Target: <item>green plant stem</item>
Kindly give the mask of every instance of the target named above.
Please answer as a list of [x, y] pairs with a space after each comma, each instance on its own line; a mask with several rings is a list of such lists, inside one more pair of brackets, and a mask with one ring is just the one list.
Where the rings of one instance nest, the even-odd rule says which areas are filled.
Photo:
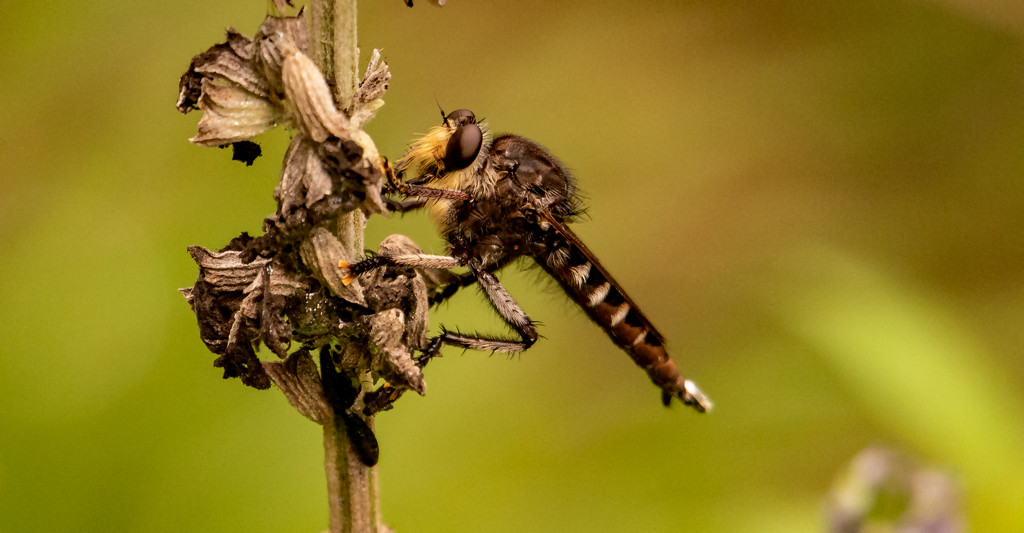
[[[377, 533], [380, 529], [379, 497], [376, 468], [365, 466], [353, 450], [341, 416], [334, 414], [324, 425], [325, 470], [327, 478], [329, 506], [329, 530], [333, 533]], [[311, 0], [309, 53], [328, 80], [333, 82], [335, 100], [339, 108], [348, 107], [357, 86], [358, 58], [356, 26], [356, 0]], [[349, 250], [351, 258], [362, 255], [365, 218], [358, 209], [340, 219], [336, 234]], [[367, 391], [368, 380], [361, 380], [361, 388]], [[366, 422], [372, 427], [372, 418]]]
[[327, 477], [329, 504], [329, 530], [333, 533], [376, 533], [379, 529], [379, 506], [376, 467], [366, 467], [352, 449], [341, 417], [333, 417], [324, 423], [325, 470]]

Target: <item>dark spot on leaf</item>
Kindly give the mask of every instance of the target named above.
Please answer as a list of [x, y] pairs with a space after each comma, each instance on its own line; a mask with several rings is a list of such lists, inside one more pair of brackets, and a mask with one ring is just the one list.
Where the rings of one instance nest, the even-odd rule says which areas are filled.
[[243, 162], [247, 166], [251, 166], [256, 158], [262, 155], [261, 147], [257, 143], [250, 141], [239, 141], [232, 144], [233, 153], [232, 160]]

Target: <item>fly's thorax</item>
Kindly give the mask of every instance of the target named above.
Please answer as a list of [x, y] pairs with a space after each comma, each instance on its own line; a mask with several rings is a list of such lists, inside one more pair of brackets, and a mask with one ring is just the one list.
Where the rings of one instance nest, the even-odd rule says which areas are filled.
[[498, 194], [507, 197], [515, 197], [522, 206], [538, 212], [548, 212], [560, 219], [570, 218], [579, 211], [574, 180], [571, 174], [557, 158], [539, 144], [531, 140], [517, 135], [505, 134], [495, 138], [491, 147], [490, 161], [499, 172]]

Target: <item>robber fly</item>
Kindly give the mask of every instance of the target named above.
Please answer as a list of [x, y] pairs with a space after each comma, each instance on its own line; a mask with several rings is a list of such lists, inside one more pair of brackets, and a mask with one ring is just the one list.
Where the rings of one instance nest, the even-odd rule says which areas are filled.
[[462, 109], [444, 115], [442, 124], [415, 141], [393, 169], [386, 161], [383, 168], [391, 186], [407, 198], [391, 205], [400, 211], [428, 207], [448, 244], [449, 256], [418, 254], [388, 256], [378, 255], [351, 265], [343, 263], [347, 283], [365, 271], [389, 265], [443, 269], [467, 267], [469, 271], [441, 292], [445, 298], [461, 287], [477, 282], [496, 311], [518, 335], [519, 339], [445, 331], [430, 344], [438, 349], [442, 344], [478, 350], [517, 353], [531, 347], [538, 338], [534, 325], [493, 274], [521, 256], [528, 256], [557, 281], [565, 291], [607, 335], [635, 361], [662, 390], [662, 402], [667, 406], [674, 397], [704, 413], [713, 405], [694, 382], [683, 378], [665, 349], [663, 336], [566, 223], [580, 212], [573, 177], [557, 159], [543, 147], [524, 137], [507, 134], [492, 137], [486, 124], [468, 110]]

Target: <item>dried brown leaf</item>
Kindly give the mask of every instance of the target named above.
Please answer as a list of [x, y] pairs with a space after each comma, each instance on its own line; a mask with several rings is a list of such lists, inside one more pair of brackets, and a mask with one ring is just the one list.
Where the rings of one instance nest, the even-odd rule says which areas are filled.
[[276, 94], [283, 95], [285, 90], [282, 81], [282, 65], [285, 58], [293, 49], [305, 54], [307, 49], [308, 39], [307, 28], [304, 14], [301, 9], [295, 17], [278, 17], [268, 16], [261, 25], [254, 40], [259, 44], [257, 52], [258, 58], [257, 63], [267, 82]]
[[364, 76], [360, 82], [349, 110], [353, 129], [360, 129], [374, 116], [376, 112], [384, 103], [382, 98], [389, 85], [391, 75], [386, 62], [382, 60], [380, 50], [374, 49], [371, 54]]
[[253, 63], [255, 46], [252, 40], [229, 28], [227, 31], [228, 39], [225, 43], [212, 47], [206, 52], [196, 57], [202, 59], [194, 64], [194, 72], [204, 75], [209, 78], [225, 80], [257, 96], [266, 98], [270, 96], [269, 89], [264, 78]]
[[330, 411], [323, 389], [319, 372], [308, 350], [302, 349], [290, 355], [284, 362], [262, 362], [263, 367], [271, 379], [284, 394], [290, 404], [305, 417], [321, 425], [328, 419]]
[[286, 154], [280, 182], [275, 189], [275, 198], [279, 204], [279, 212], [285, 214], [300, 206], [309, 208], [332, 193], [333, 189], [331, 176], [327, 172], [318, 153], [317, 145], [304, 135], [299, 134], [293, 139]]
[[281, 75], [285, 94], [296, 119], [298, 128], [315, 141], [322, 142], [332, 135], [343, 139], [352, 138], [352, 130], [347, 116], [337, 109], [329, 86], [316, 64], [296, 47], [282, 43], [280, 50], [284, 54]]
[[347, 301], [365, 306], [365, 300], [362, 293], [362, 286], [357, 282], [346, 286], [342, 281], [343, 277], [338, 264], [343, 261], [350, 263], [355, 262], [359, 258], [349, 256], [344, 245], [329, 231], [321, 227], [317, 227], [312, 230], [308, 239], [302, 242], [300, 252], [304, 263], [312, 270], [314, 275], [328, 286], [333, 294]]
[[251, 285], [261, 270], [270, 260], [259, 258], [248, 263], [243, 262], [240, 257], [240, 252], [231, 250], [220, 252], [213, 252], [201, 246], [189, 246], [188, 251], [200, 268], [200, 280], [211, 286], [212, 291], [217, 293], [232, 292], [241, 292]]
[[198, 145], [217, 147], [232, 143], [249, 139], [264, 132], [285, 120], [284, 109], [265, 98], [259, 96], [237, 86], [217, 83], [206, 77], [202, 81], [202, 91], [197, 105], [204, 113], [198, 124], [198, 134], [189, 140]]
[[384, 378], [393, 385], [414, 390], [421, 395], [425, 394], [426, 387], [421, 370], [417, 365], [409, 348], [405, 343], [406, 333], [406, 323], [403, 311], [393, 307], [365, 318], [369, 327], [370, 335], [369, 349], [373, 355], [371, 370]]

